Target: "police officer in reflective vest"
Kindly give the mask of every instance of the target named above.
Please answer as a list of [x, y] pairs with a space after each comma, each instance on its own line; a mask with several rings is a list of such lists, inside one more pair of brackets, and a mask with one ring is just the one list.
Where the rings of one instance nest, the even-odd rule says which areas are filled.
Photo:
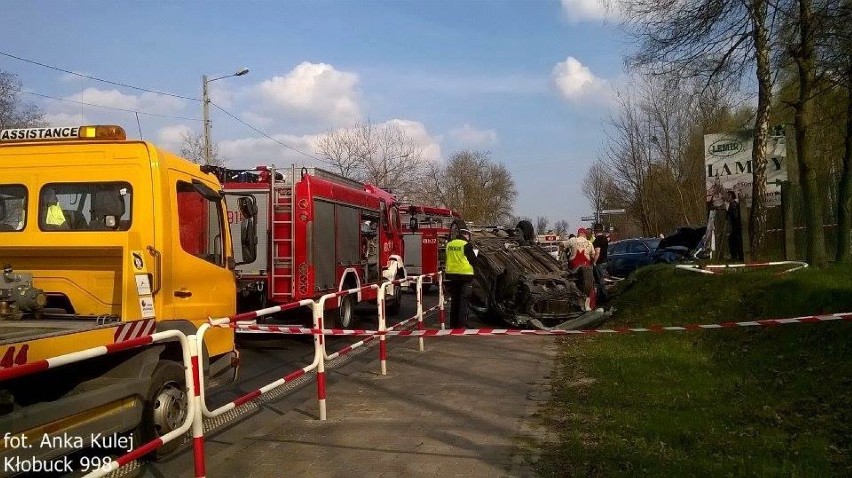
[[450, 320], [451, 328], [468, 328], [467, 320], [468, 312], [468, 302], [471, 294], [474, 271], [473, 265], [476, 261], [477, 252], [470, 243], [471, 233], [468, 229], [461, 229], [457, 238], [449, 242], [446, 246], [446, 274], [447, 284], [451, 297]]

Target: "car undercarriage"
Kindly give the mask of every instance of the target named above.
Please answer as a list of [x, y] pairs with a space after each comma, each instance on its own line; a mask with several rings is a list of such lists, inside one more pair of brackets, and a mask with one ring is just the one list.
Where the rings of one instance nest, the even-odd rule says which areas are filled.
[[516, 229], [498, 228], [472, 228], [472, 243], [478, 251], [473, 288], [470, 303], [472, 312], [484, 320], [521, 328], [531, 327], [541, 329], [573, 329], [590, 326], [604, 321], [612, 313], [599, 308], [588, 311], [586, 296], [577, 285], [580, 274], [572, 274], [564, 270], [559, 261], [534, 242], [530, 229], [521, 225]]

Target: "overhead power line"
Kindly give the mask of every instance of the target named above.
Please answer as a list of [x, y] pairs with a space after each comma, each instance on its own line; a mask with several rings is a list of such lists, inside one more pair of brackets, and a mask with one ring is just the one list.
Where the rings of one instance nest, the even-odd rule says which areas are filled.
[[88, 106], [133, 113], [157, 117], [179, 119], [193, 121], [203, 121], [199, 118], [194, 118], [171, 115], [159, 114], [129, 109], [114, 107], [79, 101], [56, 97], [42, 94], [30, 91], [25, 91], [23, 90], [20, 92], [31, 95], [54, 100], [78, 104]]
[[[188, 100], [201, 102], [201, 99], [190, 97], [144, 88], [79, 73], [55, 66], [20, 57], [6, 52], [0, 51], [1, 55], [21, 61], [84, 78], [130, 89]], [[333, 162], [315, 156], [276, 139], [252, 125], [242, 120], [211, 101], [211, 104], [231, 118], [270, 140], [288, 149], [322, 163], [336, 166]], [[90, 106], [105, 108], [147, 115], [181, 119], [196, 121], [203, 121], [196, 118], [186, 118], [177, 116], [161, 115], [132, 110], [74, 101], [54, 97], [31, 92], [25, 92], [25, 93], [61, 101], [67, 101]]]
[[87, 75], [50, 65], [20, 57], [1, 51], [0, 50], [0, 55], [15, 59], [24, 62], [37, 65], [43, 67], [80, 77], [113, 85], [156, 94], [178, 98], [187, 100], [200, 102], [202, 99], [185, 96], [154, 90], [144, 88]]
[[212, 102], [209, 103], [236, 121], [246, 126], [261, 135], [286, 148], [322, 163], [334, 165], [332, 162], [315, 156], [311, 154], [289, 145], [271, 136], [237, 117], [218, 105]]

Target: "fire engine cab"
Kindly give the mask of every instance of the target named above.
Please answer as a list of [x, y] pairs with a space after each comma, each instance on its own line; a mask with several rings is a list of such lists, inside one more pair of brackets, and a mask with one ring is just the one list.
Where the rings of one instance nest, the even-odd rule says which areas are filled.
[[[244, 195], [254, 196], [259, 211], [255, 219], [241, 217], [236, 208], [228, 220], [233, 232], [241, 230], [245, 221], [257, 221], [257, 244], [243, 244], [238, 233], [233, 246], [238, 260], [246, 263], [237, 267], [238, 281], [238, 303], [241, 310], [250, 310], [307, 299], [315, 299], [325, 294], [406, 277], [402, 256], [402, 231], [400, 225], [400, 211], [395, 197], [386, 191], [318, 168], [279, 168], [260, 166], [252, 170], [210, 168], [222, 183], [228, 198]], [[353, 309], [357, 302], [377, 300], [376, 288], [364, 288], [359, 293], [328, 301], [326, 317], [332, 319], [336, 327], [351, 328], [354, 318]], [[389, 286], [387, 308], [388, 314], [397, 314], [400, 305], [399, 287]], [[256, 249], [258, 253], [244, 261], [241, 254]]]
[[[405, 263], [406, 271], [412, 275], [430, 274], [443, 270], [445, 262], [445, 245], [454, 235], [462, 221], [459, 213], [450, 209], [419, 205], [407, 205], [401, 207], [403, 234], [405, 250]], [[427, 291], [435, 281], [432, 277], [423, 277], [423, 290]]]

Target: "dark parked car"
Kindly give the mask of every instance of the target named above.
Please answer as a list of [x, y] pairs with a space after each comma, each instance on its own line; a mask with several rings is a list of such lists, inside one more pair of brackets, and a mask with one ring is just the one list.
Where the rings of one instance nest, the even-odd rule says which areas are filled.
[[651, 264], [655, 262], [655, 253], [661, 240], [660, 238], [635, 238], [617, 241], [610, 244], [607, 258], [607, 271], [609, 275], [620, 278], [624, 278], [639, 267]]
[[653, 263], [674, 263], [689, 259], [697, 255], [698, 258], [707, 258], [707, 245], [703, 243], [704, 236], [707, 230], [707, 226], [693, 227], [685, 226], [678, 228], [659, 242], [658, 247]]

